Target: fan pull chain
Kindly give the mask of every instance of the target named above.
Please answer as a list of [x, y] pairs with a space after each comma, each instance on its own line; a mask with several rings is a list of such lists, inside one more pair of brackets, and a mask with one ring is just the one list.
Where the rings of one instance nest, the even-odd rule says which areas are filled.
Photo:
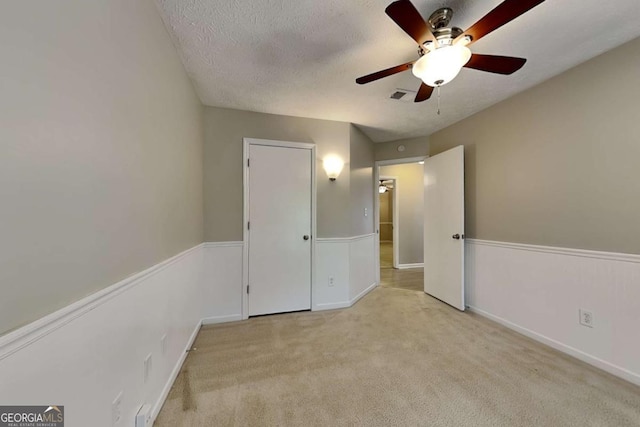
[[441, 85], [438, 85], [437, 88], [437, 114], [440, 115], [440, 89]]

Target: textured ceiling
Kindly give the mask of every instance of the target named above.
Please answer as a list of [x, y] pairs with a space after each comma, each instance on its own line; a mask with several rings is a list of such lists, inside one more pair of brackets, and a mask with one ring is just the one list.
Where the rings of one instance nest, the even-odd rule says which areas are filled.
[[[416, 45], [383, 11], [392, 0], [156, 0], [202, 102], [206, 105], [269, 113], [353, 122], [376, 142], [428, 135], [508, 97], [640, 35], [640, 0], [619, 0], [612, 2], [597, 0], [549, 0], [474, 44], [472, 52], [525, 57], [529, 59], [524, 68], [510, 76], [500, 76], [464, 68], [456, 79], [441, 89], [441, 116], [436, 114], [435, 95], [431, 100], [418, 104], [387, 99], [398, 88], [417, 90], [420, 82], [409, 71], [362, 86], [355, 83], [357, 77], [417, 58]], [[452, 24], [465, 30], [502, 0], [414, 0], [414, 4], [425, 18], [438, 7], [447, 6], [455, 9]]]

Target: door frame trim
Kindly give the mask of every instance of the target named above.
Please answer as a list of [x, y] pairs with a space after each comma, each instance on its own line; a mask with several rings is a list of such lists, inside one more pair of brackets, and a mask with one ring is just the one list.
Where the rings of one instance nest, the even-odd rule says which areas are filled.
[[380, 284], [380, 234], [379, 230], [380, 228], [379, 201], [377, 185], [379, 185], [380, 175], [380, 167], [385, 166], [412, 163], [423, 161], [429, 157], [429, 155], [413, 157], [394, 159], [374, 161], [374, 193], [377, 197], [374, 197], [375, 232], [375, 267], [376, 271], [375, 275], [377, 284]]
[[316, 241], [317, 237], [316, 222], [316, 200], [317, 196], [316, 175], [316, 145], [311, 143], [285, 141], [250, 138], [244, 137], [243, 142], [243, 244], [242, 281], [240, 292], [242, 296], [241, 317], [243, 321], [249, 318], [248, 301], [248, 295], [246, 291], [248, 285], [249, 269], [249, 233], [246, 225], [249, 217], [249, 171], [248, 162], [250, 145], [256, 145], [300, 149], [306, 149], [311, 151], [311, 243], [310, 282], [311, 286], [310, 291], [310, 309], [314, 310], [315, 269], [316, 259]]

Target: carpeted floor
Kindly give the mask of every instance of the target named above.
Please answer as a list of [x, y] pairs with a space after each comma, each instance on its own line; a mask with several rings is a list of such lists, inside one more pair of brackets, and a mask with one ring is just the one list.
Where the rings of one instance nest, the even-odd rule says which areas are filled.
[[246, 321], [203, 327], [195, 343], [197, 350], [190, 353], [156, 422], [155, 426], [411, 426], [640, 426], [640, 388], [612, 376], [473, 314], [459, 312], [421, 292], [379, 287], [350, 308], [323, 312], [306, 312], [260, 317]]

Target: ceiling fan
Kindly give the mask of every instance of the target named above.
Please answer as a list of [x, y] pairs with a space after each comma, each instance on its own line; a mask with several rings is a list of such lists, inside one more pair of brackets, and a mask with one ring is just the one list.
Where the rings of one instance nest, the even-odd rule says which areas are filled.
[[430, 98], [435, 87], [439, 87], [453, 80], [463, 67], [494, 73], [508, 75], [520, 69], [526, 62], [525, 58], [477, 54], [471, 53], [468, 46], [500, 27], [504, 25], [545, 1], [546, 0], [506, 0], [491, 11], [465, 31], [455, 27], [448, 27], [454, 11], [449, 8], [439, 8], [425, 21], [410, 0], [399, 0], [390, 4], [385, 10], [386, 14], [402, 29], [418, 43], [419, 59], [367, 75], [356, 79], [357, 84], [365, 84], [409, 69], [423, 81], [413, 102], [421, 102]]

